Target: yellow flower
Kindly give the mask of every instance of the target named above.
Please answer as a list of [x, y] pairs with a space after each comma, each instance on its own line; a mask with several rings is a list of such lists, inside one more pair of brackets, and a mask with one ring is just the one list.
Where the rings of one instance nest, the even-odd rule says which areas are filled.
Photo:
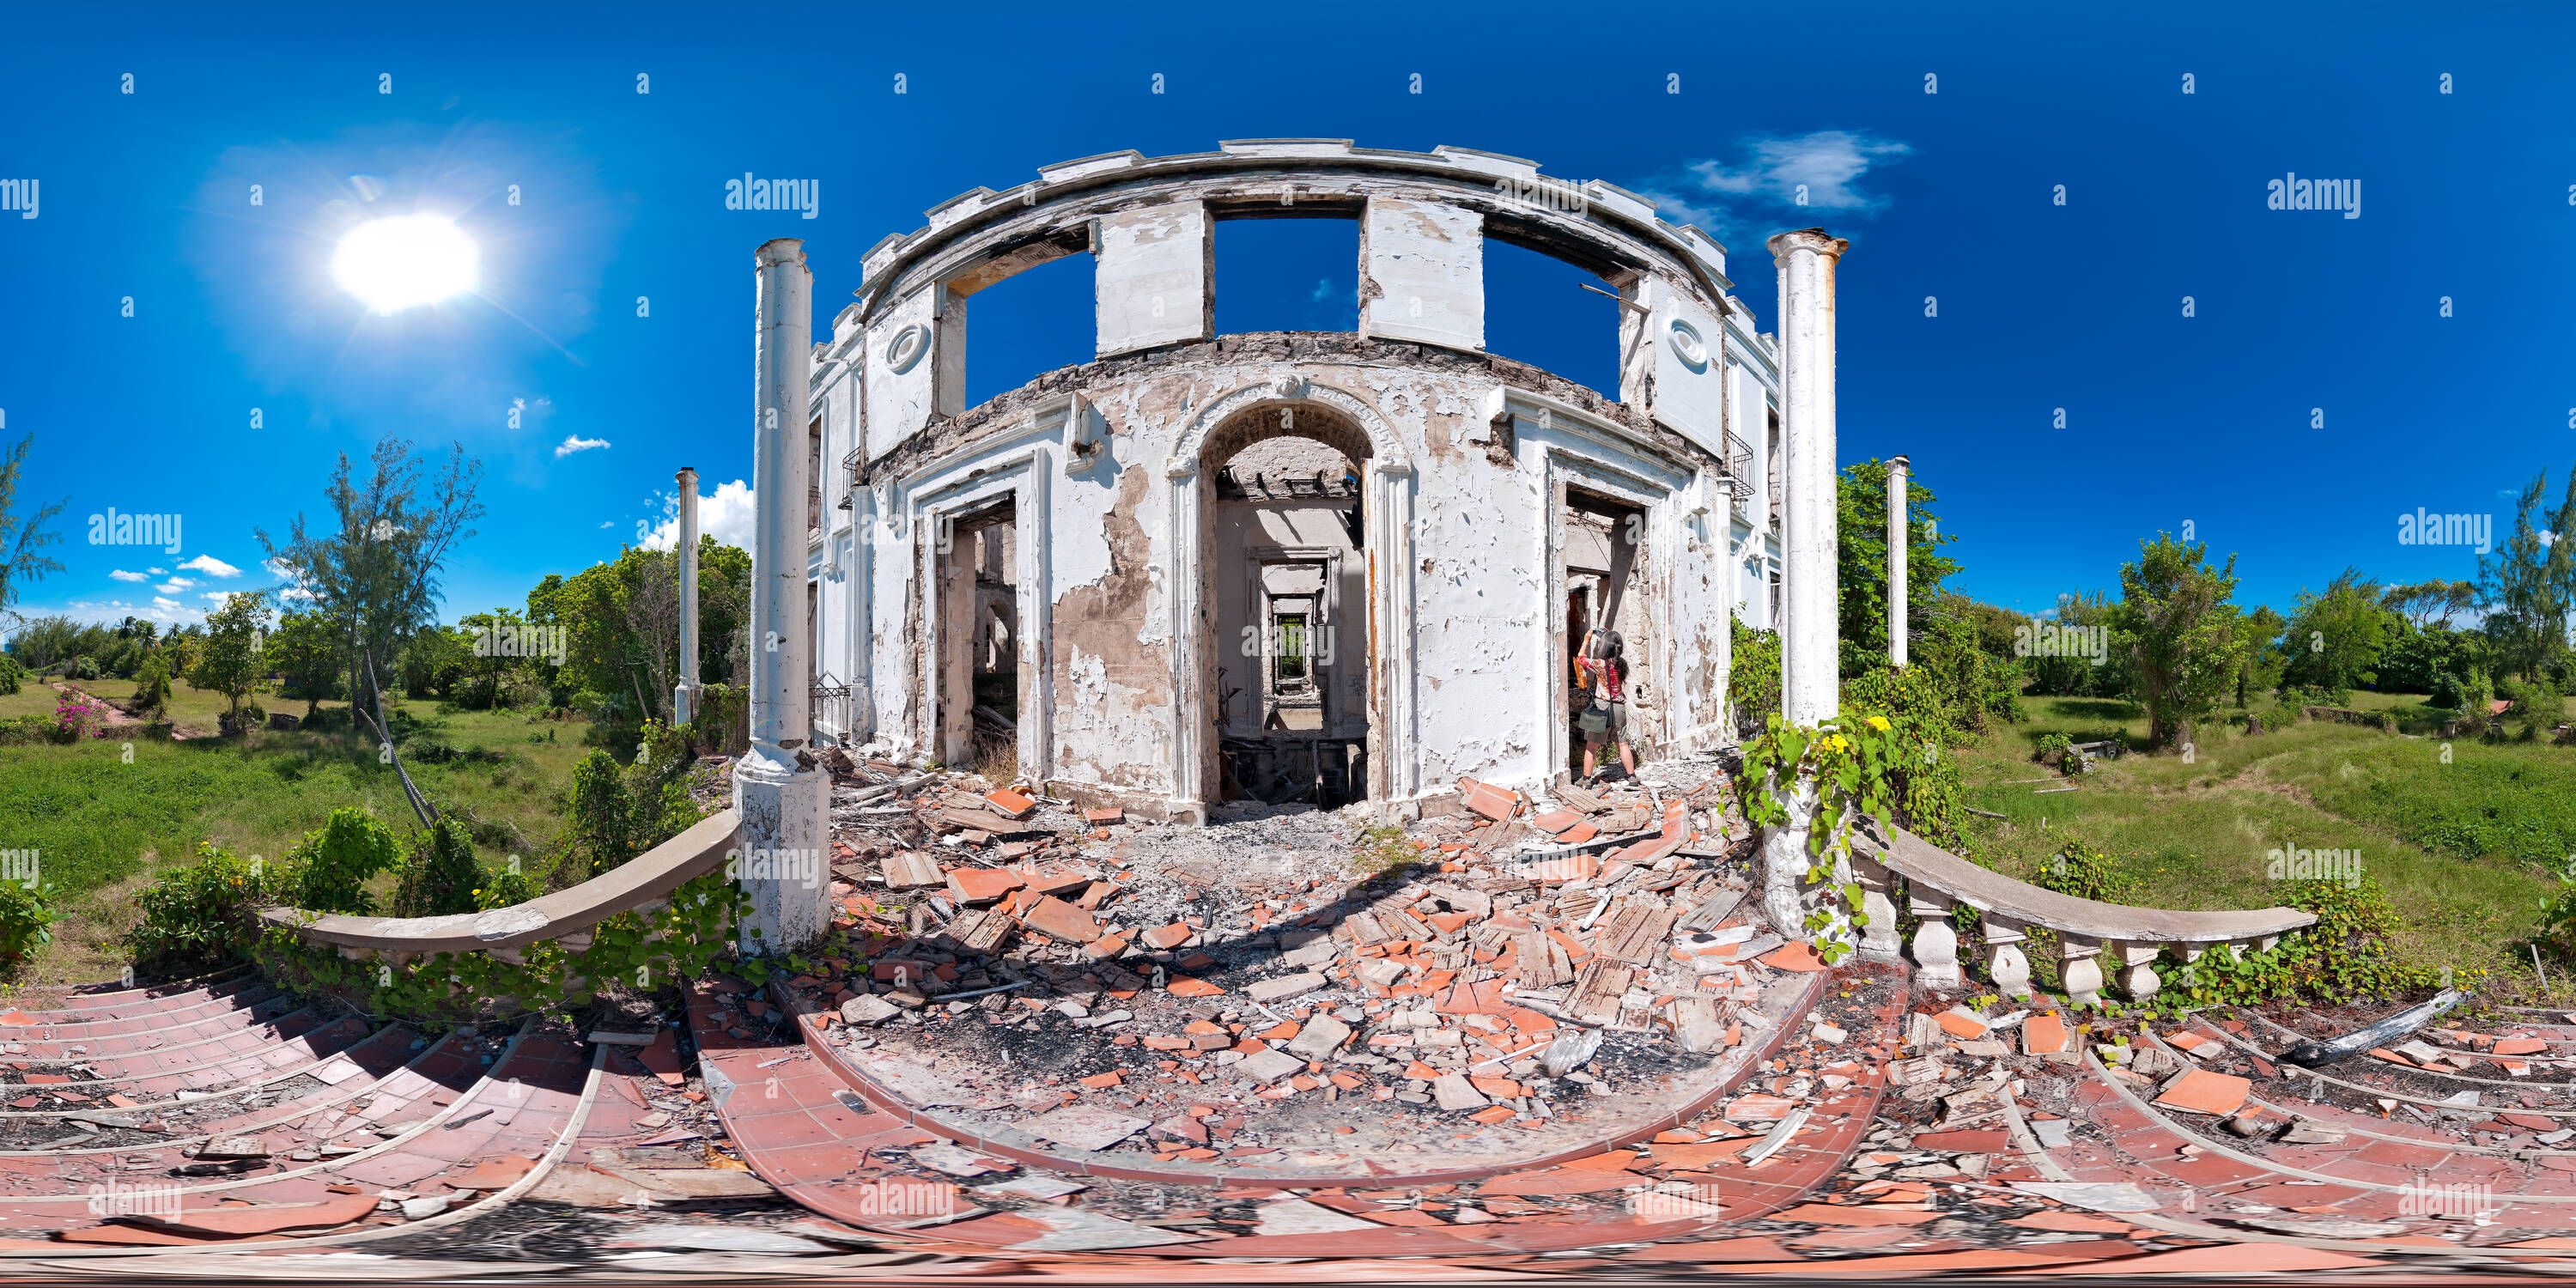
[[1871, 726], [1881, 731], [1887, 731], [1890, 727], [1889, 722], [1882, 716], [1870, 716], [1867, 721]]

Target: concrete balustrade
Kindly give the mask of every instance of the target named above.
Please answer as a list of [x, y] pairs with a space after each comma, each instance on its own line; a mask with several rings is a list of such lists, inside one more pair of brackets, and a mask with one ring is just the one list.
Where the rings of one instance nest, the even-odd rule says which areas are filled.
[[[2031, 971], [2023, 946], [2032, 927], [2053, 931], [2061, 945], [2061, 988], [2075, 1004], [2098, 1005], [2107, 982], [2133, 1003], [2155, 996], [2165, 982], [2152, 965], [2169, 946], [2177, 949], [2186, 965], [2202, 960], [2211, 948], [2223, 947], [2232, 957], [2271, 949], [2289, 932], [2314, 924], [2315, 914], [2296, 909], [2185, 911], [2137, 907], [2084, 899], [2024, 883], [1970, 863], [1899, 827], [1864, 819], [1854, 837], [1855, 867], [1870, 922], [1862, 951], [1892, 957], [1899, 941], [1892, 915], [1900, 882], [1908, 909], [1920, 920], [1911, 946], [1918, 979], [1928, 987], [1953, 988], [1965, 983], [1958, 942], [1949, 917], [1962, 904], [1977, 911], [1987, 950], [1987, 972], [1997, 993], [2022, 999], [2031, 996]], [[1878, 919], [1882, 905], [1890, 914], [1883, 928]]]

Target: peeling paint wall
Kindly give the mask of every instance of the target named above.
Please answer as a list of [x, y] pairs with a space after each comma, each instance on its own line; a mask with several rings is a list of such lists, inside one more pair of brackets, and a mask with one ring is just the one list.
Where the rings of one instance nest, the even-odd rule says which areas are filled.
[[[1747, 571], [1775, 547], [1726, 478], [1727, 431], [1765, 413], [1777, 352], [1723, 292], [1723, 251], [1695, 232], [1657, 224], [1643, 200], [1594, 184], [1591, 210], [1534, 211], [1495, 204], [1495, 178], [1535, 175], [1529, 164], [1482, 153], [1366, 154], [1409, 172], [1380, 178], [1346, 145], [1261, 143], [1189, 159], [1095, 158], [1043, 171], [1062, 191], [943, 204], [927, 230], [871, 249], [856, 315], [845, 314], [832, 349], [850, 364], [829, 393], [857, 422], [831, 440], [854, 494], [854, 533], [817, 550], [826, 603], [851, 629], [825, 636], [822, 669], [863, 680], [864, 733], [898, 754], [936, 754], [938, 649], [962, 646], [925, 618], [940, 514], [1014, 493], [1026, 591], [1044, 647], [1023, 662], [1022, 693], [1046, 693], [1042, 768], [1047, 789], [1154, 815], [1198, 817], [1217, 789], [1216, 667], [1253, 693], [1237, 643], [1218, 629], [1250, 612], [1246, 560], [1217, 541], [1214, 471], [1264, 417], [1311, 408], [1352, 439], [1366, 524], [1337, 584], [1336, 663], [1366, 711], [1372, 796], [1393, 810], [1439, 809], [1460, 776], [1539, 787], [1563, 772], [1565, 727], [1564, 557], [1555, 507], [1569, 485], [1635, 507], [1641, 544], [1627, 630], [1655, 755], [1731, 742], [1723, 701], [1729, 616]], [[1363, 220], [1362, 333], [1212, 336], [1211, 223], [1285, 189], [1347, 203]], [[1623, 400], [1614, 402], [1539, 369], [1483, 353], [1482, 242], [1499, 218], [1517, 243], [1552, 246], [1610, 276], [1639, 308], [1622, 309]], [[1097, 361], [1045, 374], [974, 409], [943, 406], [963, 374], [963, 298], [947, 282], [985, 284], [1085, 240], [1097, 255]]]

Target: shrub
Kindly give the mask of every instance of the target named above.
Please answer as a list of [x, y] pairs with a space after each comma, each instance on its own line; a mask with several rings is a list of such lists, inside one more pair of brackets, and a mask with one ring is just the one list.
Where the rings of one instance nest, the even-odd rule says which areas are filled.
[[244, 861], [206, 841], [198, 847], [198, 863], [164, 872], [155, 883], [136, 894], [143, 920], [124, 937], [138, 965], [213, 965], [245, 958], [259, 938], [258, 908], [286, 901], [285, 882], [277, 870], [255, 861]]
[[27, 671], [16, 659], [5, 654], [0, 654], [0, 695], [14, 695], [20, 692]]
[[482, 883], [483, 873], [464, 830], [451, 818], [445, 818], [414, 836], [402, 863], [400, 879], [394, 899], [394, 914], [403, 917], [441, 916], [476, 911], [476, 894]]
[[2043, 861], [2033, 878], [2033, 884], [2061, 893], [2105, 903], [2125, 903], [2136, 895], [2136, 885], [2117, 861], [2078, 839], [2069, 837], [2057, 854]]
[[31, 714], [0, 721], [0, 746], [30, 744], [54, 741], [57, 734], [55, 721], [42, 715]]
[[74, 693], [68, 693], [57, 699], [53, 741], [70, 744], [83, 737], [104, 737], [109, 723], [107, 708], [95, 699]]
[[2072, 738], [2062, 731], [2052, 731], [2041, 736], [2037, 741], [2032, 760], [2052, 768], [2060, 768], [2072, 749]]
[[1974, 719], [1983, 722], [1982, 694], [1954, 695], [1936, 671], [1910, 665], [1901, 671], [1880, 665], [1844, 683], [1842, 693], [1845, 715], [1855, 722], [1875, 715], [1887, 720], [1898, 750], [1887, 772], [1899, 823], [1935, 844], [1974, 859], [1973, 842], [1965, 835], [1961, 775], [1954, 758], [1944, 750], [1968, 742], [1961, 706], [1975, 706]]
[[2499, 695], [2514, 703], [2507, 718], [2521, 727], [2526, 740], [2555, 727], [2563, 719], [2564, 695], [2545, 675], [2528, 681], [2518, 681], [2508, 678], [2498, 685]]
[[333, 811], [323, 828], [310, 833], [286, 857], [288, 869], [286, 880], [295, 906], [311, 911], [374, 915], [378, 909], [364, 886], [369, 879], [400, 864], [400, 844], [384, 824], [363, 809], [344, 807]]
[[171, 693], [170, 676], [167, 664], [163, 657], [156, 653], [146, 659], [136, 673], [137, 688], [131, 700], [132, 707], [137, 713], [162, 711], [166, 709]]
[[32, 879], [25, 881], [0, 881], [0, 965], [23, 963], [52, 939], [51, 926], [62, 918], [52, 905], [57, 892], [49, 885], [38, 885]]
[[1739, 618], [1731, 620], [1732, 652], [1726, 700], [1733, 707], [1739, 729], [1760, 729], [1768, 716], [1782, 709], [1781, 639], [1776, 632], [1753, 629]]
[[95, 680], [100, 678], [100, 670], [96, 661], [90, 656], [82, 655], [71, 660], [65, 665], [64, 676], [67, 680]]
[[482, 884], [473, 892], [475, 909], [479, 911], [510, 906], [532, 900], [544, 893], [543, 886], [534, 875], [521, 869], [516, 856], [512, 856], [507, 865], [486, 870], [482, 877]]
[[633, 856], [630, 810], [624, 779], [617, 761], [604, 750], [593, 750], [576, 765], [571, 796], [571, 818], [567, 826], [567, 838], [578, 853], [587, 857], [593, 874], [617, 867]]

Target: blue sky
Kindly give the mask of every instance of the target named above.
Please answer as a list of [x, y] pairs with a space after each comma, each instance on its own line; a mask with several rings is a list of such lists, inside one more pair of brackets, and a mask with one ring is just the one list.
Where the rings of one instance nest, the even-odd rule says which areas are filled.
[[[1774, 324], [1768, 234], [1818, 223], [1853, 242], [1840, 278], [1841, 455], [1910, 454], [1965, 567], [1958, 588], [2028, 612], [2115, 579], [2142, 536], [2183, 529], [2240, 560], [2245, 599], [2280, 604], [2352, 563], [2381, 580], [2473, 576], [2472, 552], [2397, 543], [2397, 514], [2510, 511], [2509, 493], [2546, 468], [2554, 496], [2575, 456], [2576, 84], [2560, 62], [2576, 19], [2557, 7], [2163, 7], [2151, 18], [2040, 8], [1839, 7], [1823, 16], [1675, 8], [1611, 23], [1601, 11], [1397, 6], [1192, 11], [1172, 21], [991, 6], [957, 18], [903, 10], [464, 7], [389, 9], [20, 9], [0, 53], [0, 178], [41, 181], [39, 218], [0, 211], [0, 439], [37, 438], [23, 499], [64, 499], [62, 573], [28, 589], [25, 611], [195, 613], [209, 594], [266, 583], [253, 533], [320, 510], [330, 460], [390, 432], [481, 457], [489, 515], [448, 572], [449, 615], [520, 602], [535, 579], [604, 559], [661, 515], [674, 468], [696, 465], [708, 487], [748, 477], [751, 250], [774, 235], [806, 239], [821, 334], [857, 284], [861, 253], [961, 190], [1023, 182], [1037, 165], [1106, 151], [1199, 152], [1226, 138], [1319, 136], [1391, 148], [1480, 147], [1658, 195], [1727, 244], [1740, 295]], [[1222, 226], [1220, 328], [1349, 326], [1351, 228], [1302, 220]], [[331, 281], [332, 239], [362, 217], [438, 209], [482, 244], [482, 297], [375, 318]], [[1088, 353], [1087, 259], [1050, 264], [976, 297], [969, 394], [982, 397]], [[1580, 273], [1498, 253], [1490, 347], [1599, 386], [1609, 379], [1614, 306], [1574, 287]], [[723, 209], [723, 180], [746, 173], [820, 180], [819, 217]], [[2266, 209], [2265, 182], [2287, 174], [2359, 181], [2361, 216]], [[181, 513], [180, 551], [87, 545], [90, 514]]]

